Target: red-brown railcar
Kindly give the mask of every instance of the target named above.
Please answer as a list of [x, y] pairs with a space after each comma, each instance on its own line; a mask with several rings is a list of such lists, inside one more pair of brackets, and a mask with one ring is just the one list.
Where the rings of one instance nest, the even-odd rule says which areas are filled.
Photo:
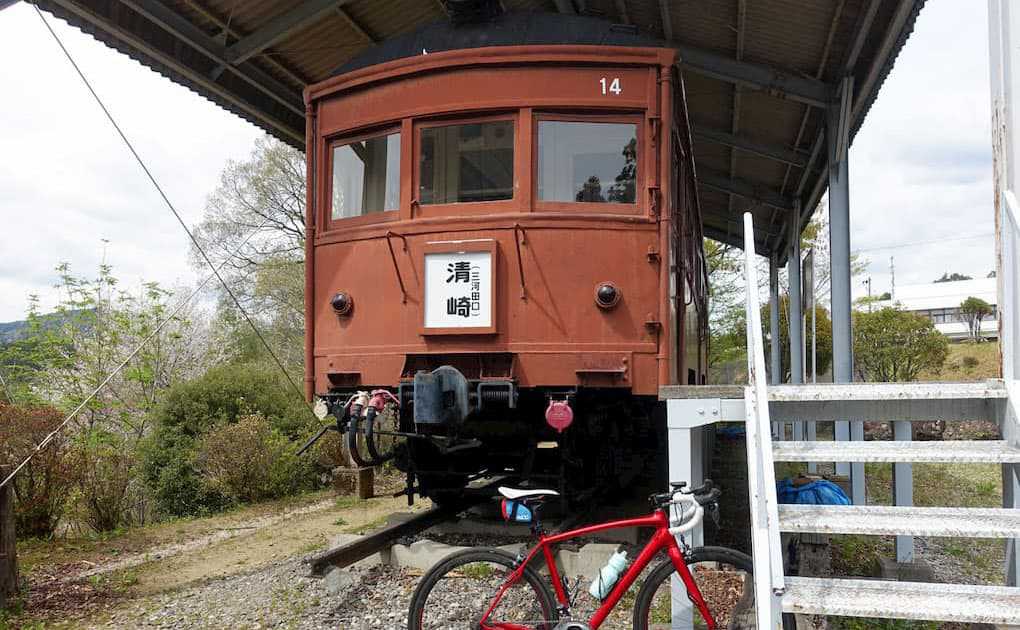
[[[418, 52], [421, 37], [402, 43], [404, 54], [376, 51], [366, 66], [345, 72], [306, 90], [309, 194], [307, 220], [307, 395], [324, 398], [337, 416], [351, 415], [351, 394], [388, 389], [401, 404], [395, 429], [418, 436], [398, 445], [398, 464], [409, 470], [409, 487], [439, 500], [458, 490], [475, 474], [511, 470], [536, 480], [551, 475], [570, 490], [589, 489], [630, 476], [659, 444], [654, 426], [659, 386], [705, 381], [706, 287], [690, 134], [681, 80], [673, 49], [644, 45], [605, 45], [613, 32], [599, 20], [573, 18], [555, 46], [514, 34], [514, 16], [503, 16], [499, 25], [448, 26], [455, 39], [431, 33], [432, 45]], [[386, 407], [388, 397], [354, 399], [355, 421]], [[435, 51], [437, 40], [454, 50]], [[503, 39], [486, 35], [503, 27]], [[629, 34], [622, 41], [645, 43]]]

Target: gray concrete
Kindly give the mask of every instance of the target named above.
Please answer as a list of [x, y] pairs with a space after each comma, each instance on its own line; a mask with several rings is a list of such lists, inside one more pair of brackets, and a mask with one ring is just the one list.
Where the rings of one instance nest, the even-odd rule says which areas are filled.
[[[781, 344], [777, 341], [781, 338], [779, 282], [778, 275], [778, 256], [777, 252], [772, 252], [769, 258], [769, 287], [770, 353], [770, 384], [775, 385], [781, 384], [783, 379], [781, 364]], [[773, 422], [773, 433], [777, 440], [782, 440], [785, 430], [782, 423]]]

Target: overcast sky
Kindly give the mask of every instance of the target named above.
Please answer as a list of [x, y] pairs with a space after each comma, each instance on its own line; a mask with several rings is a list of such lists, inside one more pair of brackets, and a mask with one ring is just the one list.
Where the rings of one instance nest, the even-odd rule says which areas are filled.
[[[0, 12], [0, 83], [0, 147], [3, 157], [0, 180], [0, 321], [22, 319], [30, 292], [40, 295], [47, 309], [56, 302], [53, 267], [65, 260], [80, 274], [93, 273], [104, 255], [127, 288], [149, 279], [170, 285], [195, 279], [188, 262], [186, 238], [113, 131], [29, 5], [19, 4]], [[986, 2], [974, 0], [928, 0], [914, 31], [850, 152], [852, 246], [872, 260], [869, 271], [876, 293], [889, 289], [889, 255], [895, 256], [897, 283], [929, 282], [948, 270], [984, 277], [994, 264]], [[260, 130], [61, 22], [49, 19], [189, 224], [200, 218], [206, 195], [214, 189], [225, 160], [245, 158]], [[877, 249], [943, 239], [936, 243]], [[864, 290], [858, 280], [855, 295]]]

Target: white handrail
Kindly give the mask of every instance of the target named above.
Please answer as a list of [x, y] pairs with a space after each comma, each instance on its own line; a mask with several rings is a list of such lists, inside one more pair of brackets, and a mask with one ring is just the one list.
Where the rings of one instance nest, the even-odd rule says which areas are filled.
[[758, 628], [781, 629], [781, 597], [785, 590], [785, 579], [778, 523], [778, 513], [765, 368], [764, 348], [761, 321], [752, 214], [744, 213], [744, 259], [746, 286], [746, 308], [748, 385], [745, 389], [745, 401], [752, 540], [756, 607]]

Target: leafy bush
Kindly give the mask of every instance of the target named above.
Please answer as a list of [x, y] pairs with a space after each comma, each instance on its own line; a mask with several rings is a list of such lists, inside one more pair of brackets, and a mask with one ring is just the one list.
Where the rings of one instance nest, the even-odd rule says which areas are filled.
[[136, 454], [134, 448], [123, 438], [100, 431], [93, 431], [80, 438], [73, 447], [72, 456], [74, 463], [78, 503], [81, 508], [81, 519], [97, 532], [111, 531], [131, 522], [131, 511], [137, 502], [143, 500], [136, 481]]
[[887, 307], [873, 312], [858, 312], [853, 315], [854, 355], [855, 368], [862, 380], [883, 382], [908, 381], [916, 380], [919, 373], [929, 370], [938, 372], [948, 356], [949, 344], [945, 336], [938, 332], [928, 318], [896, 308]]
[[196, 466], [196, 459], [206, 433], [234, 424], [242, 417], [254, 414], [260, 415], [278, 438], [285, 442], [306, 437], [314, 420], [304, 403], [274, 371], [255, 365], [226, 365], [211, 369], [199, 378], [177, 385], [171, 389], [154, 413], [155, 430], [142, 447], [143, 475], [146, 483], [152, 490], [158, 511], [171, 516], [187, 516], [217, 511], [237, 500], [238, 496], [225, 491], [226, 485], [205, 483]]
[[201, 472], [203, 482], [211, 489], [237, 501], [251, 502], [284, 496], [315, 487], [316, 479], [310, 460], [295, 457], [290, 442], [270, 426], [266, 418], [256, 414], [241, 417], [237, 423], [216, 427], [201, 439], [195, 465]]
[[[62, 434], [58, 433], [19, 473], [13, 482], [16, 510], [16, 527], [21, 537], [48, 537], [54, 532], [64, 511], [71, 487], [73, 462], [68, 456], [68, 444]], [[0, 465], [15, 466], [27, 457], [64, 418], [59, 410], [44, 406], [17, 406], [0, 403]]]

